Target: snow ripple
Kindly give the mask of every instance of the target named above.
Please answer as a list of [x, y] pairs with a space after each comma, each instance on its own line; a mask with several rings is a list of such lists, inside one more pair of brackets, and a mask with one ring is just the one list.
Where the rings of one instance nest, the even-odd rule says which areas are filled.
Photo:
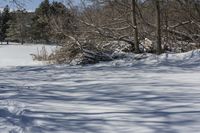
[[[172, 56], [178, 60], [174, 61], [168, 54], [168, 60], [164, 54], [160, 65], [156, 64], [145, 64], [144, 62], [155, 57], [151, 57], [133, 62], [133, 59], [122, 60], [115, 65], [111, 62], [85, 66], [53, 66], [29, 67], [29, 66], [4, 69], [0, 69], [0, 132], [5, 133], [96, 133], [131, 133], [135, 132], [140, 133], [196, 133], [200, 132], [200, 96], [199, 81], [200, 77], [198, 59], [197, 57], [198, 53], [193, 53], [190, 58], [195, 60], [195, 62], [190, 63], [191, 59], [184, 56], [180, 56], [180, 60], [185, 59], [182, 67], [178, 62], [179, 58]], [[173, 64], [164, 65], [164, 61]], [[125, 63], [133, 63], [128, 65]]]

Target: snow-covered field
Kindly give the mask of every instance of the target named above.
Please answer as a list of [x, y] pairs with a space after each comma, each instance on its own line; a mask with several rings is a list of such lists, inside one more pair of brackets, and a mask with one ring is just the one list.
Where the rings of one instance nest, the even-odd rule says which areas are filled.
[[[0, 67], [4, 67], [21, 66], [28, 66], [43, 65], [44, 63], [32, 60], [32, 56], [29, 54], [36, 54], [41, 51], [44, 46], [44, 45], [21, 45], [14, 44], [10, 45], [0, 45]], [[45, 49], [48, 51], [46, 52], [51, 52], [57, 46], [45, 45]]]
[[[198, 50], [182, 54], [164, 54], [158, 57], [153, 55], [147, 55], [147, 58], [140, 60], [133, 60], [134, 54], [128, 58], [107, 63], [102, 63], [94, 65], [84, 66], [69, 66], [65, 65], [61, 66], [51, 65], [42, 66], [28, 59], [29, 55], [29, 51], [33, 52], [36, 46], [28, 47], [29, 50], [24, 50], [28, 46], [23, 46], [21, 54], [27, 59], [24, 65], [22, 64], [23, 60], [19, 61], [19, 66], [15, 63], [10, 62], [9, 67], [5, 64], [0, 68], [0, 133], [200, 133], [200, 90], [200, 53]], [[6, 58], [15, 61], [15, 56], [11, 57], [7, 57], [6, 53], [16, 53], [16, 46], [8, 46], [11, 48], [0, 47], [0, 61], [2, 64], [2, 58], [6, 63]]]

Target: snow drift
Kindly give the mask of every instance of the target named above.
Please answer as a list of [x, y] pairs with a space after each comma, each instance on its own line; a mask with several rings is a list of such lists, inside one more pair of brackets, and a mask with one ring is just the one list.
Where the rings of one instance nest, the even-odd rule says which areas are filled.
[[120, 53], [122, 54], [117, 53], [118, 58], [120, 58], [120, 57], [122, 58], [111, 62], [112, 65], [123, 66], [145, 66], [143, 65], [152, 66], [172, 66], [183, 67], [194, 66], [199, 67], [200, 63], [200, 50], [194, 50], [184, 53], [166, 53], [159, 55], [145, 53], [143, 54], [134, 54], [128, 53], [130, 54], [124, 53]]
[[[184, 53], [165, 53], [161, 55], [150, 54], [146, 53], [142, 54], [135, 54], [123, 52], [123, 50], [117, 47], [115, 51], [112, 52], [109, 59], [113, 59], [113, 61], [107, 62], [102, 62], [99, 64], [104, 65], [102, 64], [113, 66], [138, 66], [142, 65], [157, 66], [161, 65], [172, 66], [199, 66], [200, 62], [200, 50], [195, 50]], [[57, 48], [55, 47], [57, 46], [45, 45], [0, 45], [0, 67], [17, 66], [32, 66], [45, 65], [45, 63], [41, 61], [33, 61], [31, 54], [37, 54], [38, 50], [39, 52], [44, 46], [48, 53], [50, 53]], [[77, 62], [77, 60], [72, 63], [73, 65], [78, 64], [79, 60]]]
[[[141, 55], [118, 53], [118, 57], [123, 57], [123, 58], [108, 62], [102, 62], [98, 64], [82, 66], [56, 65], [50, 65], [46, 66], [32, 60], [30, 54], [37, 51], [38, 46], [0, 46], [1, 67], [0, 70], [0, 132], [3, 133], [93, 133], [190, 133], [196, 133], [200, 132], [200, 88], [199, 90], [200, 83], [199, 62], [200, 54], [199, 50], [178, 54], [163, 54], [159, 56], [150, 54], [141, 54]], [[15, 66], [8, 68], [5, 66]]]

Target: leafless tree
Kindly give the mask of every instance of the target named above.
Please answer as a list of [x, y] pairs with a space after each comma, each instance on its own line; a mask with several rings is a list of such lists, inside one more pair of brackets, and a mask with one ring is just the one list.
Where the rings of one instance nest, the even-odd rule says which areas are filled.
[[161, 37], [161, 18], [160, 13], [161, 15], [160, 6], [160, 0], [155, 0], [156, 14], [156, 35], [157, 39], [156, 48], [156, 52], [157, 54], [161, 54], [162, 52], [162, 45], [161, 42], [162, 44]]
[[137, 18], [136, 7], [136, 0], [132, 0], [132, 20], [134, 27], [135, 25], [134, 34], [134, 38], [135, 42], [134, 40], [135, 46], [134, 44], [135, 48], [135, 53], [140, 53], [139, 45], [138, 34]]

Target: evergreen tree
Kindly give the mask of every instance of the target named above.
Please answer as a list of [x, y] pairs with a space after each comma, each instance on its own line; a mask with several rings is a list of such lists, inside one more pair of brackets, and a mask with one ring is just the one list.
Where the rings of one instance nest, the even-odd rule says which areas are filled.
[[6, 39], [10, 41], [18, 41], [19, 36], [18, 35], [18, 31], [19, 33], [17, 26], [17, 21], [16, 16], [12, 15], [12, 19], [11, 20], [10, 19], [8, 23], [9, 25], [9, 29], [7, 31], [7, 35], [6, 33], [7, 37]]
[[47, 44], [50, 40], [49, 34], [50, 30], [49, 21], [50, 17], [49, 19], [50, 11], [50, 5], [49, 0], [44, 0], [36, 10], [35, 12], [35, 16], [32, 20], [32, 24], [31, 25], [32, 29], [31, 34], [32, 32], [32, 38], [35, 40], [37, 40], [41, 41], [42, 40], [46, 41]]
[[68, 11], [66, 7], [63, 3], [54, 1], [51, 5], [50, 8], [50, 13], [51, 17], [53, 15], [63, 15], [67, 13]]
[[1, 43], [3, 40], [4, 42], [7, 36], [6, 35], [6, 33], [9, 27], [8, 21], [9, 21], [11, 17], [10, 16], [10, 10], [8, 4], [4, 9], [2, 13], [1, 12], [1, 16], [0, 21], [1, 19], [0, 24], [0, 39]]
[[8, 30], [7, 31], [7, 40], [20, 42], [22, 45], [28, 37], [29, 24], [28, 23], [29, 21], [27, 19], [27, 12], [24, 10], [19, 10], [15, 12], [13, 12], [12, 18], [8, 23], [10, 26]]
[[51, 19], [49, 22], [51, 26], [50, 29], [51, 27], [51, 35], [54, 42], [59, 43], [65, 38], [65, 36], [64, 34], [74, 30], [74, 27], [72, 23], [74, 22], [74, 17], [70, 10], [66, 8], [66, 7], [63, 3], [59, 2], [53, 2], [51, 5], [50, 11], [50, 15]]
[[2, 14], [0, 10], [0, 40], [2, 44]]

